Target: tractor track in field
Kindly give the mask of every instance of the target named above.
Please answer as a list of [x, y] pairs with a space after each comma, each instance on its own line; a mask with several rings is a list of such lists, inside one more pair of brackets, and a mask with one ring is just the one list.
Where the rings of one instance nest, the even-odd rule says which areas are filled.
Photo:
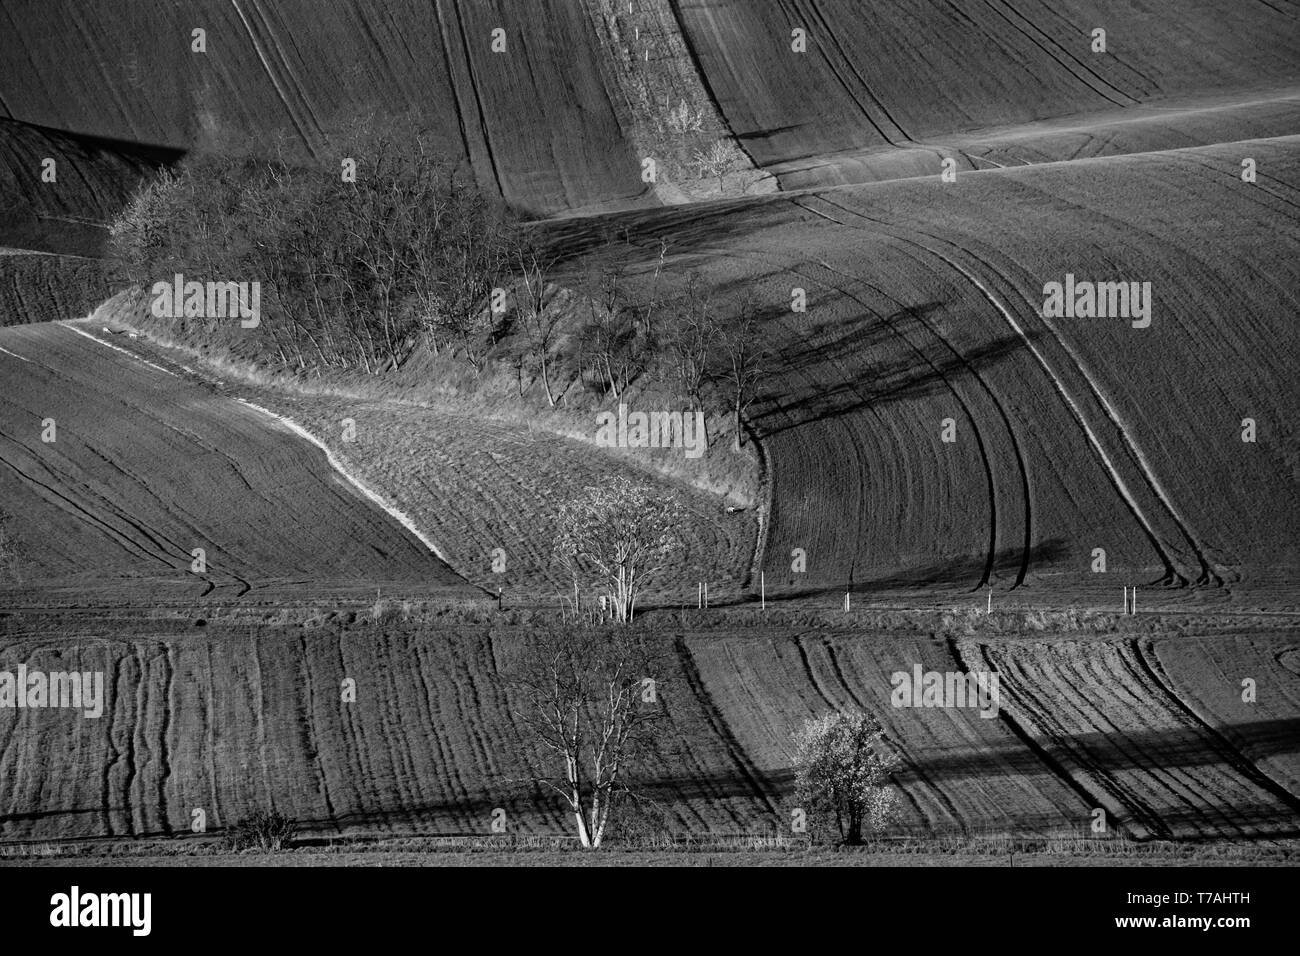
[[[995, 0], [986, 0], [985, 5], [989, 9], [1026, 39], [1029, 43], [1057, 63], [1068, 73], [1073, 75], [1081, 82], [1095, 93], [1116, 106], [1127, 107], [1135, 104], [1139, 101], [1107, 81], [1058, 44], [1026, 17], [1020, 17], [1045, 39], [1046, 43], [1034, 37], [1027, 28], [1012, 20]], [[1099, 89], [1098, 86], [1107, 88], [1127, 100], [1127, 103], [1114, 98], [1104, 89]], [[1048, 48], [1048, 43], [1060, 51], [1059, 55]], [[1097, 85], [1086, 78], [1090, 76]]]
[[[1092, 445], [1117, 490], [1157, 551], [1173, 581], [1183, 587], [1189, 583], [1163, 544], [1153, 522], [1148, 518], [1062, 379], [1004, 304], [971, 272], [944, 252], [909, 237], [899, 228], [818, 196], [819, 200], [865, 221], [900, 240], [910, 243], [942, 260], [974, 286], [1002, 317], [1036, 359]], [[1117, 432], [1145, 482], [1195, 553], [1201, 566], [1201, 576], [1196, 582], [1223, 585], [1222, 577], [1210, 565], [1202, 547], [1161, 486], [1145, 457], [1137, 447], [1130, 430], [1125, 427], [1091, 375], [1075, 352], [1048, 323], [1043, 322], [1055, 341], [1068, 355], [1098, 404]], [[936, 243], [955, 244], [920, 230], [914, 232]], [[988, 263], [968, 250], [963, 250], [996, 275], [1002, 275]]]
[[676, 638], [674, 644], [687, 684], [698, 701], [704, 717], [724, 745], [728, 755], [746, 783], [772, 814], [780, 814], [780, 794], [766, 779], [766, 774], [757, 768], [729, 726], [709, 691], [687, 642], [682, 638]]
[[[887, 317], [881, 317], [895, 336], [923, 361], [946, 386], [962, 409], [974, 432], [989, 495], [990, 519], [989, 543], [981, 577], [969, 590], [976, 591], [989, 585], [996, 563], [998, 526], [997, 522], [996, 487], [991, 460], [976, 416], [966, 400], [929, 356], [901, 333]], [[874, 314], [875, 310], [848, 289], [788, 265], [786, 261], [775, 256], [750, 253], [744, 254], [715, 248], [697, 247], [692, 252], [716, 257], [763, 262], [777, 266], [783, 271], [800, 278], [829, 288]], [[872, 407], [866, 395], [857, 388], [854, 378], [835, 359], [830, 361], [840, 372], [841, 379], [866, 407]], [[869, 287], [892, 301], [897, 301], [862, 279], [837, 270], [823, 260], [815, 263], [827, 272]], [[1029, 550], [1027, 545], [1023, 552], [1021, 567], [1013, 587], [1022, 585], [1027, 572]], [[965, 358], [926, 323], [920, 323], [960, 359]], [[847, 225], [822, 213], [804, 206], [792, 197], [791, 202], [840, 225]], [[1025, 495], [1026, 529], [1032, 527], [1029, 497]], [[1022, 472], [1023, 481], [1027, 484], [1027, 476]], [[1023, 470], [1023, 459], [1018, 455]], [[770, 514], [771, 500], [767, 504]], [[860, 454], [855, 443], [855, 453]], [[861, 519], [859, 514], [859, 536]]]
[[[1017, 435], [1003, 404], [982, 375], [956, 347], [919, 313], [907, 307], [880, 288], [855, 275], [837, 269], [823, 259], [818, 263], [829, 272], [866, 286], [905, 310], [967, 370], [992, 403], [1004, 427], [1016, 461], [1023, 514], [1023, 531], [1019, 569], [1009, 591], [1024, 585], [1029, 568], [1033, 537], [1032, 499], [1027, 468]], [[999, 486], [976, 416], [965, 399], [927, 355], [896, 330], [889, 318], [883, 318], [896, 335], [916, 352], [945, 383], [961, 406], [972, 426], [984, 465], [986, 481], [989, 490], [990, 522], [990, 538], [984, 573], [972, 591], [990, 585], [995, 568], [998, 550], [997, 543], [1001, 530], [998, 519], [997, 490]], [[842, 226], [852, 227], [794, 199], [795, 204]], [[844, 290], [836, 289], [865, 307], [869, 307]]]
[[[826, 19], [817, 0], [812, 0], [807, 6], [808, 11], [822, 26], [822, 36], [828, 39], [835, 51], [853, 73], [863, 90], [894, 127], [897, 132], [897, 139], [908, 140], [907, 135], [874, 95], [856, 67], [839, 42], [834, 30]], [[825, 56], [825, 60], [837, 82], [864, 117], [884, 142], [891, 146], [899, 146], [897, 142], [887, 134], [853, 89], [831, 57]], [[796, 6], [800, 6], [799, 0], [794, 0]], [[799, 22], [796, 18], [791, 22]]]
[[1213, 742], [1216, 752], [1224, 762], [1261, 789], [1270, 793], [1300, 818], [1300, 798], [1264, 771], [1252, 760], [1231, 743], [1219, 730], [1199, 715], [1174, 689], [1165, 668], [1152, 648], [1152, 638], [1133, 638], [1130, 642], [1135, 660], [1148, 680], [1164, 694], [1173, 706], [1203, 734]]
[[[255, 52], [275, 90], [280, 101], [303, 142], [312, 153], [316, 154], [314, 137], [309, 132], [305, 121], [291, 103], [289, 94], [271, 64], [269, 55], [257, 37], [255, 29], [240, 5], [240, 0], [231, 0], [231, 4], [244, 27]], [[251, 0], [244, 0], [255, 8]]]
[[[1086, 807], [1102, 807], [1121, 825], [1131, 830], [1134, 822], [1145, 832], [1133, 832], [1134, 838], [1140, 840], [1169, 836], [1153, 809], [1138, 800], [1131, 801], [1113, 787], [1110, 778], [1101, 766], [1087, 761], [1084, 756], [1072, 750], [1067, 755], [1094, 782], [1092, 787], [1052, 753], [1044, 743], [1004, 706], [999, 706], [998, 718], [1063, 784], [1080, 797]], [[1033, 714], [1041, 720], [1050, 710], [1043, 710], [1044, 704], [1026, 687], [1018, 686], [1017, 690], [1027, 697], [1026, 705], [1032, 708]], [[989, 656], [987, 644], [978, 644], [985, 671], [1000, 671]], [[1064, 729], [1053, 724], [1054, 731], [1039, 727], [1048, 739], [1069, 739]], [[973, 672], [954, 641], [951, 649], [955, 659], [966, 673]], [[1135, 820], [1130, 823], [1121, 822], [1117, 808], [1125, 806], [1134, 811]]]

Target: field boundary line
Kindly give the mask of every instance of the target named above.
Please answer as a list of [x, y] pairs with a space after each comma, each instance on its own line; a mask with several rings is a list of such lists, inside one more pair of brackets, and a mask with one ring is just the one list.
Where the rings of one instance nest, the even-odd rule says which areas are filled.
[[330, 466], [345, 479], [368, 500], [375, 504], [409, 531], [452, 571], [456, 573], [450, 562], [434, 543], [425, 535], [408, 515], [388, 502], [347, 469], [326, 444], [305, 428], [292, 419], [242, 398], [235, 397], [235, 401], [274, 420], [324, 452]]

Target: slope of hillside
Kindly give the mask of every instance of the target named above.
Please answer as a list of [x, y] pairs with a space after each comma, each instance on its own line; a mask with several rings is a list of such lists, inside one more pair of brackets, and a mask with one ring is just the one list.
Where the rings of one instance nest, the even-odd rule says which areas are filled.
[[[661, 236], [672, 239], [671, 268], [697, 270], [712, 288], [753, 291], [765, 308], [765, 336], [775, 355], [750, 418], [771, 460], [771, 513], [764, 562], [769, 590], [884, 589], [922, 585], [1029, 587], [1043, 600], [1062, 601], [1086, 588], [1114, 598], [1122, 585], [1210, 584], [1197, 592], [1211, 601], [1254, 589], [1265, 607], [1300, 575], [1298, 458], [1295, 312], [1300, 281], [1300, 139], [1289, 138], [972, 174], [953, 183], [913, 180], [615, 219], [652, 255]], [[1150, 283], [1151, 325], [1135, 329], [1132, 318], [1042, 318], [1046, 283], [1082, 280]], [[1246, 156], [1257, 161], [1259, 181], [1246, 184], [1239, 174]], [[794, 288], [807, 290], [807, 312], [790, 311]], [[796, 547], [807, 553], [807, 573], [790, 570]], [[575, 236], [559, 229], [555, 242], [572, 246]]]
[[[1300, 12], [1293, 3], [1240, 4], [1229, 0], [1200, 0], [1179, 4], [1176, 13], [1159, 0], [1140, 0], [1120, 5], [1084, 0], [1049, 5], [1010, 0], [957, 4], [920, 0], [863, 4], [854, 0], [802, 0], [756, 4], [738, 0], [680, 0], [680, 21], [706, 81], [732, 130], [760, 167], [878, 146], [899, 146], [960, 132], [1135, 105], [1173, 95], [1296, 85], [1300, 60]], [[1106, 52], [1093, 52], [1095, 29], [1105, 30]], [[795, 30], [801, 30], [806, 52], [797, 52]]]
[[72, 255], [60, 255], [16, 249], [0, 248], [0, 327], [81, 317], [93, 311], [112, 291], [98, 260]]
[[[0, 359], [6, 387], [0, 409], [0, 484], [9, 534], [19, 547], [20, 584], [37, 587], [47, 596], [63, 588], [77, 601], [104, 592], [145, 603], [169, 595], [194, 599], [211, 594], [215, 600], [275, 589], [369, 588], [398, 581], [468, 595], [475, 592], [422, 542], [340, 478], [321, 451], [255, 411], [128, 354], [68, 324], [41, 324], [0, 330]], [[205, 568], [194, 569], [196, 547], [204, 549]]]
[[[549, 213], [653, 203], [623, 134], [593, 52], [597, 45], [589, 15], [581, 3], [552, 0], [522, 6], [505, 0], [467, 4], [452, 1], [395, 0], [379, 4], [355, 0], [289, 0], [285, 2], [196, 0], [166, 4], [113, 0], [92, 5], [69, 0], [21, 0], [0, 11], [0, 60], [7, 64], [0, 83], [0, 103], [10, 117], [27, 122], [143, 144], [255, 153], [271, 149], [281, 131], [335, 167], [338, 158], [319, 154], [328, 129], [371, 112], [392, 115], [412, 112], [440, 136], [449, 154], [470, 160], [482, 183], [528, 213]], [[194, 30], [204, 30], [205, 52], [194, 50]], [[492, 50], [496, 29], [505, 48]]]

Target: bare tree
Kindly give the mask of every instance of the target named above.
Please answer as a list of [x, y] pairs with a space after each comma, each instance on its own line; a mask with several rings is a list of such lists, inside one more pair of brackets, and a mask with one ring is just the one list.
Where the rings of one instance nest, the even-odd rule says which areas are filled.
[[723, 192], [725, 175], [741, 166], [744, 161], [744, 155], [736, 144], [728, 139], [718, 139], [706, 150], [696, 150], [693, 155], [693, 161], [699, 173], [700, 178], [717, 177], [719, 194]]
[[521, 244], [515, 252], [518, 271], [516, 290], [517, 308], [526, 343], [524, 355], [535, 365], [540, 376], [549, 405], [555, 407], [556, 400], [550, 386], [549, 369], [552, 351], [555, 346], [563, 313], [557, 308], [550, 308], [548, 301], [547, 264], [536, 250], [525, 250]]
[[765, 374], [771, 357], [770, 349], [765, 345], [757, 308], [752, 300], [743, 302], [737, 318], [724, 329], [717, 367], [718, 377], [724, 385], [733, 419], [735, 450], [739, 451], [744, 443], [743, 420], [744, 414], [757, 396], [757, 387]]
[[580, 844], [585, 848], [599, 848], [623, 800], [636, 795], [633, 786], [637, 765], [651, 746], [664, 713], [658, 697], [664, 674], [661, 665], [641, 635], [633, 631], [580, 628], [557, 631], [533, 631], [526, 640], [519, 663], [501, 674], [515, 719], [524, 728], [531, 747], [532, 782], [560, 795], [572, 817]]
[[564, 504], [560, 511], [554, 553], [572, 573], [576, 593], [582, 580], [594, 578], [615, 621], [631, 623], [639, 593], [654, 580], [681, 545], [681, 529], [688, 518], [687, 512], [672, 495], [618, 476], [602, 485], [586, 488], [582, 494]]
[[716, 314], [701, 288], [698, 277], [691, 275], [666, 342], [666, 352], [669, 359], [669, 372], [679, 395], [689, 402], [693, 410], [704, 409], [705, 393], [715, 362], [722, 333]]

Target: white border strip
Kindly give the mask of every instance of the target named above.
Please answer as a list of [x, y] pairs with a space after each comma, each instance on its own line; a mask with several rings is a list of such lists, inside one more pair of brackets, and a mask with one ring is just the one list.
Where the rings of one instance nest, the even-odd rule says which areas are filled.
[[400, 523], [418, 539], [436, 556], [451, 568], [451, 563], [430, 539], [418, 528], [413, 520], [405, 513], [391, 505], [345, 468], [328, 446], [307, 430], [291, 419], [242, 398], [235, 398], [237, 402], [270, 417], [322, 450], [331, 466], [368, 499]]
[[181, 377], [169, 370], [153, 363], [133, 352], [103, 340], [67, 322], [62, 322], [58, 324], [103, 346], [131, 357], [151, 368], [173, 377]]
[[0, 352], [10, 356], [26, 363], [30, 363], [30, 360], [8, 350], [0, 347]]

